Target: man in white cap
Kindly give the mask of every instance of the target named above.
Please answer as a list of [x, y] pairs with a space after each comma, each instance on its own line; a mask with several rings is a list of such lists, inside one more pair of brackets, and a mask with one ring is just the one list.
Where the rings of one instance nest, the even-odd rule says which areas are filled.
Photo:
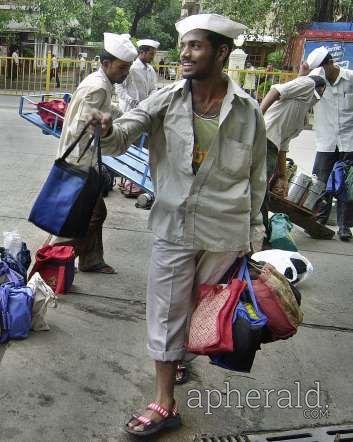
[[155, 235], [148, 281], [147, 298], [148, 352], [155, 362], [156, 378], [156, 399], [140, 414], [134, 414], [124, 429], [137, 436], [147, 436], [168, 428], [177, 428], [182, 424], [173, 398], [177, 364], [186, 358], [185, 344], [190, 316], [193, 310], [194, 288], [203, 283], [215, 284], [236, 259], [250, 251], [251, 245], [255, 250], [261, 248], [264, 232], [260, 210], [266, 187], [266, 138], [264, 121], [257, 103], [222, 71], [233, 48], [233, 40], [244, 30], [244, 26], [220, 15], [212, 14], [201, 14], [185, 18], [176, 24], [181, 40], [181, 59], [183, 79], [156, 92], [113, 123], [109, 116], [97, 113], [91, 117], [102, 122], [102, 145], [105, 152], [112, 154], [123, 153], [134, 140], [146, 130], [150, 136], [150, 163], [156, 198], [150, 214], [150, 225]]
[[[137, 52], [128, 34], [121, 35], [109, 33], [104, 33], [104, 49], [100, 57], [101, 66], [97, 71], [90, 74], [81, 82], [73, 95], [65, 117], [59, 145], [58, 157], [61, 157], [68, 147], [76, 140], [86, 124], [88, 116], [95, 109], [111, 113], [116, 117], [122, 114], [118, 107], [112, 103], [112, 96], [114, 84], [123, 82], [127, 76], [132, 62], [136, 58]], [[64, 238], [55, 238], [53, 242], [70, 244], [74, 245], [76, 253], [79, 257], [79, 270], [85, 272], [115, 273], [114, 269], [105, 263], [103, 255], [102, 230], [107, 213], [104, 201], [100, 196], [92, 216], [87, 237], [81, 240]], [[74, 152], [67, 159], [75, 162], [87, 144], [91, 134], [87, 132], [82, 138]], [[78, 163], [84, 167], [91, 163], [91, 155], [88, 154]]]
[[152, 93], [157, 90], [158, 84], [158, 77], [154, 69], [151, 64], [154, 58], [160, 43], [150, 39], [146, 39], [137, 41], [138, 52], [138, 56], [132, 65], [128, 77], [122, 84], [117, 86], [117, 94], [119, 98], [120, 105], [123, 111], [127, 111], [137, 106], [139, 102], [145, 99]]
[[[275, 193], [283, 197], [287, 196], [288, 188], [288, 180], [286, 166], [286, 155], [289, 148], [289, 144], [291, 140], [297, 137], [304, 128], [306, 115], [309, 111], [318, 101], [322, 96], [326, 87], [326, 80], [319, 76], [302, 76], [285, 83], [273, 85], [262, 101], [260, 106], [264, 116], [267, 134], [267, 179], [269, 188]], [[268, 219], [268, 196], [266, 196], [262, 211], [264, 219], [264, 224], [266, 228], [268, 238], [270, 233]]]
[[[314, 109], [314, 123], [316, 146], [316, 156], [312, 172], [322, 181], [326, 183], [336, 161], [353, 161], [353, 71], [336, 65], [328, 50], [323, 46], [311, 52], [307, 59], [307, 67], [311, 71], [310, 75], [319, 75], [327, 80], [327, 86], [322, 98]], [[349, 241], [353, 238], [350, 228], [353, 224], [353, 203], [339, 200], [337, 204], [337, 221], [339, 238], [343, 241]], [[327, 224], [332, 204], [332, 197], [325, 196], [319, 207], [318, 221], [323, 224]]]

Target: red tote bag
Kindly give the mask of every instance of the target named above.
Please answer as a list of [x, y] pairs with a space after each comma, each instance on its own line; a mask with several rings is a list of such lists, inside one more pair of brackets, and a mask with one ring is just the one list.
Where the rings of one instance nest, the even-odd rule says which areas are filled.
[[232, 328], [232, 322], [234, 311], [239, 301], [241, 294], [246, 287], [246, 283], [238, 279], [232, 279], [230, 283], [226, 285], [219, 284], [213, 285], [203, 284], [199, 286], [197, 296], [196, 307], [191, 318], [190, 327], [186, 347], [187, 351], [198, 354], [205, 355], [213, 354], [221, 352], [232, 352], [234, 348]]

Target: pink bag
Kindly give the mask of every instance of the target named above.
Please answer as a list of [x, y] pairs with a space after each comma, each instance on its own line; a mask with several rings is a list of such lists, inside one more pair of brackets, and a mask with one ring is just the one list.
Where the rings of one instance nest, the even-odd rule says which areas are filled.
[[240, 296], [246, 286], [245, 282], [238, 279], [234, 279], [227, 285], [218, 284], [214, 285], [202, 284], [198, 289], [196, 307], [191, 318], [190, 328], [186, 346], [187, 351], [198, 354], [207, 355], [222, 352], [231, 352], [234, 350], [232, 328], [232, 322], [234, 311], [239, 301]]

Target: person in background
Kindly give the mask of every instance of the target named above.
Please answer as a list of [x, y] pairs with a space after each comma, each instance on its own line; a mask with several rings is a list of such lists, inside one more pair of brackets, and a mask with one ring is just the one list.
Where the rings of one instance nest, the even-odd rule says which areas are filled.
[[244, 81], [243, 88], [246, 92], [254, 98], [255, 98], [256, 80], [256, 73], [251, 71], [255, 71], [255, 67], [249, 62], [246, 62], [245, 69], [249, 72], [246, 72]]
[[[316, 147], [316, 155], [312, 173], [321, 181], [326, 183], [336, 161], [343, 160], [353, 161], [353, 70], [345, 69], [335, 64], [332, 56], [324, 46], [316, 49], [309, 54], [305, 66], [311, 71], [310, 75], [317, 75], [323, 77], [327, 83], [326, 90], [318, 104], [314, 109], [314, 123]], [[353, 238], [350, 228], [353, 224], [353, 202], [344, 202], [338, 199], [337, 206], [337, 214], [338, 236], [343, 241], [349, 241]], [[326, 195], [319, 205], [318, 223], [327, 224], [332, 204], [332, 197]]]
[[163, 79], [164, 77], [165, 67], [164, 69], [165, 62], [163, 58], [162, 58], [159, 63], [159, 74]]
[[115, 155], [126, 151], [131, 143], [146, 130], [151, 138], [150, 154], [151, 174], [156, 192], [156, 199], [151, 211], [149, 224], [155, 235], [152, 251], [147, 290], [147, 307], [148, 351], [155, 363], [156, 379], [156, 397], [141, 413], [134, 413], [124, 429], [133, 435], [143, 437], [157, 433], [164, 429], [181, 427], [181, 420], [174, 398], [174, 388], [177, 364], [186, 358], [185, 343], [190, 316], [193, 310], [194, 288], [203, 283], [215, 284], [237, 258], [249, 252], [251, 247], [255, 250], [261, 248], [264, 232], [260, 210], [266, 189], [266, 137], [264, 121], [258, 104], [223, 72], [237, 36], [245, 30], [244, 26], [218, 14], [200, 14], [187, 17], [175, 24], [181, 40], [181, 60], [183, 79], [152, 94], [135, 108], [114, 122], [109, 115], [96, 113], [91, 116], [91, 122], [100, 121], [102, 125], [102, 147], [105, 154]]
[[55, 79], [57, 88], [60, 88], [59, 69], [59, 63], [55, 53], [53, 53], [51, 61], [50, 74], [50, 81], [53, 77]]
[[[288, 188], [288, 178], [286, 172], [286, 154], [289, 148], [290, 141], [299, 135], [304, 128], [305, 124], [305, 119], [308, 112], [321, 98], [326, 88], [326, 82], [322, 77], [316, 76], [304, 76], [285, 83], [273, 85], [262, 101], [260, 107], [264, 115], [267, 135], [267, 175], [268, 189], [282, 197], [287, 196]], [[268, 208], [268, 191], [262, 209], [267, 235], [269, 238]]]
[[[132, 62], [138, 53], [131, 41], [125, 36], [109, 33], [104, 33], [104, 49], [101, 56], [101, 66], [99, 70], [88, 75], [79, 85], [73, 95], [65, 115], [61, 138], [59, 144], [58, 157], [62, 156], [67, 149], [79, 136], [86, 124], [88, 116], [93, 109], [98, 109], [102, 111], [111, 113], [115, 118], [122, 114], [119, 108], [112, 104], [112, 95], [114, 88], [114, 84], [123, 82], [127, 76]], [[115, 270], [109, 265], [105, 263], [104, 256], [102, 234], [103, 224], [108, 213], [102, 196], [98, 200], [91, 219], [88, 232], [85, 238], [81, 240], [66, 238], [54, 238], [52, 243], [69, 244], [75, 247], [76, 254], [79, 258], [79, 270], [83, 272], [92, 272], [113, 274]], [[91, 134], [87, 131], [80, 141], [78, 146], [68, 158], [68, 162], [75, 162], [87, 144]], [[84, 168], [91, 164], [91, 155], [87, 154], [78, 164]]]
[[100, 57], [99, 55], [96, 55], [93, 61], [92, 66], [93, 71], [98, 71], [98, 68], [99, 70], [101, 64]]
[[11, 57], [12, 61], [11, 66], [11, 78], [16, 80], [18, 78], [19, 66], [19, 52], [18, 48], [14, 48], [14, 50], [12, 53]]
[[127, 111], [137, 106], [137, 104], [148, 97], [158, 89], [158, 78], [156, 73], [151, 64], [155, 56], [157, 48], [159, 47], [160, 43], [156, 41], [148, 39], [137, 41], [138, 52], [138, 56], [131, 67], [129, 75], [123, 84], [120, 85], [116, 88], [122, 110]]

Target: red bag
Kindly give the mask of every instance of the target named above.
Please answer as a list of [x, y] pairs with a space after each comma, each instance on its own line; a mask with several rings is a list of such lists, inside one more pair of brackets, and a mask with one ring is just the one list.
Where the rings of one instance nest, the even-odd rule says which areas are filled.
[[75, 270], [74, 265], [75, 255], [73, 246], [46, 245], [37, 251], [35, 259], [35, 263], [31, 271], [29, 278], [29, 280], [34, 273], [39, 272], [42, 278], [52, 289], [57, 294], [67, 292], [71, 287], [74, 280], [74, 276]]
[[191, 318], [190, 328], [186, 346], [187, 351], [198, 354], [207, 355], [222, 352], [231, 352], [234, 350], [233, 339], [233, 315], [241, 294], [246, 287], [246, 283], [238, 279], [233, 279], [229, 284], [225, 285], [220, 284], [212, 285], [202, 284], [198, 289], [196, 307]]
[[63, 124], [63, 120], [68, 106], [68, 103], [63, 99], [56, 99], [49, 101], [44, 101], [37, 104], [38, 113], [44, 123], [52, 128], [56, 125], [57, 128], [62, 128]]
[[262, 268], [257, 264], [251, 263], [252, 266], [258, 273], [257, 279], [252, 281], [253, 287], [257, 301], [262, 312], [267, 316], [268, 320], [267, 326], [270, 332], [270, 340], [274, 341], [278, 339], [286, 339], [294, 335], [303, 319], [303, 314], [300, 308], [293, 292], [286, 278], [277, 271], [274, 267], [267, 263]]

